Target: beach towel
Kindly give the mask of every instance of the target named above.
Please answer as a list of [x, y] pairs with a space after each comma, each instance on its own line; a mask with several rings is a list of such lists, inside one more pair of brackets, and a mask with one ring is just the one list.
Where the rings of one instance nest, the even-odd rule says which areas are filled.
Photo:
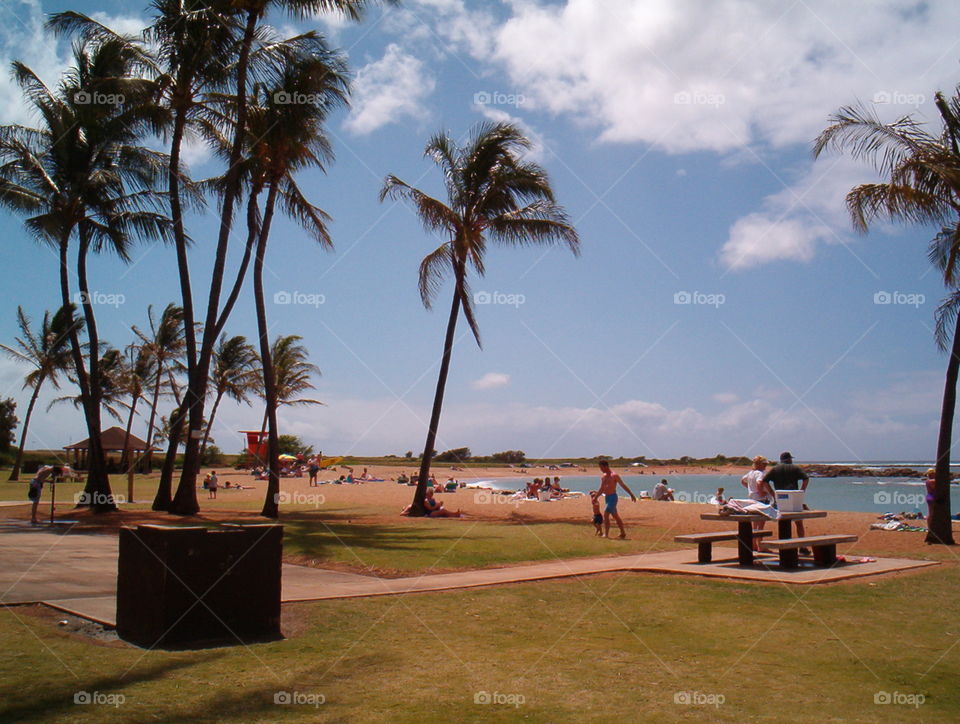
[[760, 514], [770, 519], [775, 520], [779, 519], [780, 513], [778, 509], [774, 506], [750, 499], [730, 499], [726, 501], [726, 506], [738, 512], [753, 514]]

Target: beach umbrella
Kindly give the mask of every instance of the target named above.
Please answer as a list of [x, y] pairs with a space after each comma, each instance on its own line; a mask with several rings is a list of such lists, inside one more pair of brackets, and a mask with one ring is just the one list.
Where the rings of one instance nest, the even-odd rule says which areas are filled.
[[292, 455], [288, 454], [282, 454], [278, 456], [278, 459], [282, 461], [295, 461], [296, 457]]

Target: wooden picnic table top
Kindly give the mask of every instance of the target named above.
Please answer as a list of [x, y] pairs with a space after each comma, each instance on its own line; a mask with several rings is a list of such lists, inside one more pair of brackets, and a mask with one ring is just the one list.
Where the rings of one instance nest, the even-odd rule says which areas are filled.
[[[759, 514], [736, 514], [722, 515], [718, 513], [701, 513], [701, 520], [713, 520], [722, 521], [727, 520], [739, 522], [742, 521], [766, 521], [771, 519], [766, 516]], [[779, 520], [788, 520], [788, 521], [827, 517], [827, 511], [823, 511], [807, 510], [808, 511], [786, 512], [780, 513]]]

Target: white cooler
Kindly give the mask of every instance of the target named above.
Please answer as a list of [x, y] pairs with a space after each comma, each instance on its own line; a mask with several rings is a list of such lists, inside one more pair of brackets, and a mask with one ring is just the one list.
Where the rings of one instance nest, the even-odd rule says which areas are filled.
[[777, 505], [780, 512], [801, 512], [803, 509], [805, 490], [777, 490], [776, 495]]

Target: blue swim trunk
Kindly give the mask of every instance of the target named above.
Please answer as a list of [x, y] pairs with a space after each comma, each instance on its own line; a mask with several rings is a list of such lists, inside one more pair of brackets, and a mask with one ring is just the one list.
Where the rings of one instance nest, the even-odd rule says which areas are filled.
[[613, 514], [617, 512], [618, 496], [615, 492], [612, 494], [605, 494], [605, 512], [608, 513]]

